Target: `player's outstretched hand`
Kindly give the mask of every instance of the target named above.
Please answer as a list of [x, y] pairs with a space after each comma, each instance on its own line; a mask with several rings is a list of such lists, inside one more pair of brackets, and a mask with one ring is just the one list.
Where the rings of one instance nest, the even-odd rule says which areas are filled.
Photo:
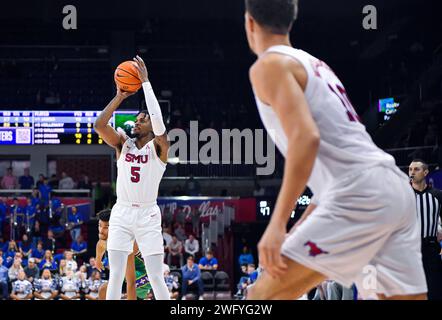
[[286, 231], [284, 226], [279, 226], [271, 222], [268, 226], [258, 245], [259, 258], [259, 262], [263, 267], [272, 277], [277, 278], [281, 277], [287, 269], [287, 266], [282, 259], [281, 252], [281, 248], [285, 238]]
[[117, 95], [116, 93], [117, 97], [119, 97], [123, 99], [123, 100], [136, 93], [137, 92], [131, 92], [123, 91], [119, 88], [117, 86]]
[[137, 55], [134, 59], [133, 57], [133, 59], [135, 63], [135, 68], [136, 68], [140, 79], [142, 83], [150, 81], [148, 79], [148, 74], [146, 66], [143, 60], [140, 56]]

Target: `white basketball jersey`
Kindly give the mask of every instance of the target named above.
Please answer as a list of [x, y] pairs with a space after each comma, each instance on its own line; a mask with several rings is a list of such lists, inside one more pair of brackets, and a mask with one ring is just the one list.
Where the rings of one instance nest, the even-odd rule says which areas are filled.
[[[308, 77], [304, 94], [313, 118], [320, 132], [320, 144], [318, 153], [308, 185], [317, 198], [335, 182], [347, 176], [358, 173], [362, 169], [372, 167], [380, 164], [389, 165], [395, 165], [394, 158], [377, 147], [366, 130], [364, 125], [359, 122], [359, 118], [353, 108], [342, 83], [328, 66], [323, 62], [303, 51], [291, 47], [279, 45], [269, 48], [265, 53], [277, 53], [289, 56], [295, 59], [304, 66]], [[262, 102], [256, 97], [259, 113], [264, 125], [282, 154], [286, 157], [287, 149], [287, 138], [277, 115], [271, 107]]]
[[128, 202], [143, 204], [149, 203], [156, 204], [159, 185], [166, 167], [166, 164], [161, 161], [156, 153], [154, 142], [152, 140], [139, 150], [135, 143], [135, 139], [128, 139], [124, 144], [119, 158], [117, 162], [118, 171], [116, 188], [117, 194], [117, 200]]

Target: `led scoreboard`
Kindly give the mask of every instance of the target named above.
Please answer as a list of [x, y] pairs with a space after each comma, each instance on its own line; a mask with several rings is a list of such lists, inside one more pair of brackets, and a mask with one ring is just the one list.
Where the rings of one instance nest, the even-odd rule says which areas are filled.
[[[93, 127], [95, 120], [101, 111], [0, 111], [0, 144], [5, 145], [52, 145], [50, 144], [93, 145], [105, 143], [95, 131]], [[112, 117], [111, 123], [114, 122]]]
[[96, 111], [35, 111], [33, 119], [34, 144], [76, 144], [80, 145], [103, 144], [103, 141], [94, 130], [93, 127], [95, 121], [100, 112]]

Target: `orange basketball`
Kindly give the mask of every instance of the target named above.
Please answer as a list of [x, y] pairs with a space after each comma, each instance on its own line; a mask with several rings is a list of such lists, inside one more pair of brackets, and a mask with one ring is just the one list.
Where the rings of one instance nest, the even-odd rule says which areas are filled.
[[118, 88], [119, 88], [123, 91], [134, 92], [138, 91], [141, 87], [142, 83], [138, 76], [138, 73], [135, 67], [135, 62], [131, 61], [126, 61], [117, 66], [114, 75], [114, 79]]

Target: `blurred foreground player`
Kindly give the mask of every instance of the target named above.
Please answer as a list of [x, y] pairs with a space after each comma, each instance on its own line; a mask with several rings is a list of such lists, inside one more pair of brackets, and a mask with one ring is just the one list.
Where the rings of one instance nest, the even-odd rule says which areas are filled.
[[112, 210], [112, 214], [109, 223], [109, 233], [107, 247], [109, 257], [110, 275], [106, 299], [111, 300], [121, 299], [121, 294], [128, 256], [133, 250], [133, 244], [136, 240], [145, 262], [149, 277], [155, 297], [159, 300], [169, 300], [170, 296], [163, 275], [163, 256], [164, 252], [161, 223], [161, 212], [156, 202], [159, 185], [166, 167], [169, 145], [160, 107], [148, 78], [146, 66], [141, 58], [137, 57], [134, 61], [144, 91], [148, 112], [143, 111], [138, 114], [133, 132], [136, 138], [128, 138], [124, 133], [119, 133], [108, 124], [113, 114], [125, 98], [133, 94], [117, 89], [117, 94], [99, 116], [95, 123], [95, 129], [107, 144], [115, 149], [116, 153], [118, 172], [116, 185], [117, 193], [117, 201]]
[[[258, 246], [260, 263], [266, 270], [247, 294], [249, 299], [296, 299], [326, 279], [335, 280], [349, 288], [354, 282], [363, 290], [362, 269], [369, 264], [376, 266], [377, 276], [376, 294], [380, 299], [425, 299], [427, 290], [421, 258], [418, 224], [416, 218], [415, 199], [407, 177], [396, 167], [394, 159], [376, 146], [361, 123], [349, 100], [343, 85], [330, 68], [326, 64], [307, 53], [292, 47], [289, 38], [289, 32], [297, 12], [297, 0], [246, 0], [245, 26], [249, 45], [258, 58], [250, 70], [250, 77], [262, 121], [286, 160], [282, 184], [272, 218]], [[313, 192], [314, 198], [301, 220], [286, 238], [286, 225], [298, 198], [304, 190], [307, 184]]]
[[[146, 270], [137, 245], [135, 241], [133, 253], [128, 256], [126, 274], [126, 279], [127, 299], [130, 300], [145, 299], [150, 291], [151, 287], [148, 279]], [[109, 222], [112, 210], [106, 209], [98, 213], [99, 225], [99, 240], [96, 246], [96, 266], [98, 270], [103, 270], [102, 259], [107, 249], [107, 243], [109, 226]], [[105, 283], [99, 287], [99, 300], [106, 300], [107, 283]]]

